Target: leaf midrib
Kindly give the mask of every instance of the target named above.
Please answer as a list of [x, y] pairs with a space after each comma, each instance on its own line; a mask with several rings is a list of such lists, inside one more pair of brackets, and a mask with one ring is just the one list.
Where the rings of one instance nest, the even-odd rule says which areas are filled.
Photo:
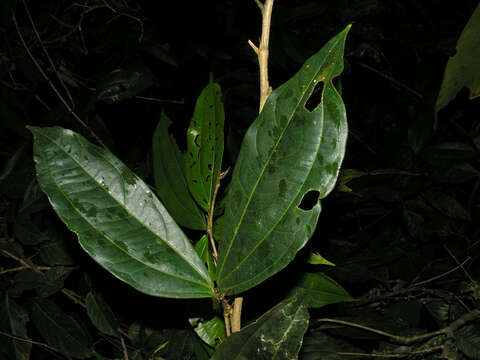
[[[267, 234], [252, 251], [248, 254], [244, 258], [227, 276], [222, 278], [221, 275], [226, 261], [242, 223], [250, 203], [262, 178], [265, 171], [269, 164], [272, 157], [280, 143], [286, 130], [290, 125], [295, 114], [296, 113], [300, 103], [307, 97], [303, 94], [299, 99], [290, 117], [283, 130], [271, 151], [267, 160], [252, 190], [251, 195], [248, 199], [246, 205], [245, 205], [239, 222], [238, 222], [226, 253], [217, 277], [223, 281], [236, 271], [237, 271], [243, 262], [255, 251], [278, 224], [279, 220], [274, 224]], [[315, 75], [308, 84], [308, 89], [311, 86], [327, 59], [326, 55], [323, 62], [319, 65]], [[310, 170], [304, 181], [297, 192], [297, 197], [311, 172], [312, 167]], [[295, 196], [285, 211], [280, 218], [281, 220], [285, 214], [291, 207], [291, 205], [296, 198]], [[330, 52], [341, 39], [331, 44], [330, 50], [327, 51]], [[275, 102], [274, 107], [277, 107], [277, 102]], [[331, 80], [326, 78], [325, 82]], [[322, 94], [322, 102], [323, 100], [323, 92]], [[312, 95], [310, 93], [308, 97]], [[318, 153], [318, 147], [317, 149], [317, 155]], [[323, 107], [322, 112], [323, 114]], [[323, 126], [322, 131], [323, 133]]]
[[[208, 284], [201, 283], [173, 274], [169, 273], [151, 266], [137, 258], [120, 247], [108, 236], [101, 233], [76, 207], [68, 196], [67, 196], [51, 174], [49, 166], [47, 169], [50, 177], [59, 191], [67, 200], [71, 206], [90, 227], [102, 237], [106, 239], [114, 246], [129, 257], [138, 262], [151, 269], [172, 277], [175, 277], [184, 281], [200, 285], [210, 290]], [[58, 148], [68, 157], [79, 166], [88, 177], [101, 189], [109, 195], [128, 214], [151, 233], [164, 244], [171, 248], [171, 249], [203, 278], [205, 278], [202, 273], [198, 272], [196, 267], [192, 266], [192, 264], [186, 260], [187, 259], [166, 241], [157, 234], [155, 233], [135, 216], [132, 215], [130, 211], [121, 204], [118, 199], [110, 194], [99, 184], [95, 178], [90, 175], [81, 164], [60, 146], [55, 140], [44, 134], [36, 132], [40, 135], [46, 138]], [[104, 160], [108, 162], [118, 173], [121, 177], [121, 173], [116, 166], [103, 157], [103, 154], [100, 153]], [[83, 148], [83, 144], [79, 143]]]

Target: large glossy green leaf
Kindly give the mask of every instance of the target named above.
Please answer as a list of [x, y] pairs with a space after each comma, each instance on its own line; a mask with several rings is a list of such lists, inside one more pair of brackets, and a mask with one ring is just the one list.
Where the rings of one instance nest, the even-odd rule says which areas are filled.
[[456, 48], [456, 54], [450, 58], [447, 64], [440, 90], [435, 106], [435, 111], [437, 112], [446, 106], [452, 100], [463, 87], [468, 87], [470, 91], [470, 100], [480, 96], [480, 64], [479, 60], [480, 56], [480, 5], [478, 5], [461, 34], [458, 40]]
[[[0, 309], [0, 328], [2, 331], [22, 339], [27, 339], [27, 335], [26, 324], [29, 319], [28, 314], [5, 293], [4, 293], [1, 300]], [[0, 338], [0, 358], [7, 360], [26, 360], [30, 359], [30, 355], [32, 344], [28, 342], [16, 340], [15, 339], [1, 335]]]
[[207, 212], [209, 212], [217, 177], [221, 170], [222, 160], [224, 148], [224, 110], [220, 86], [216, 83], [210, 82], [201, 93], [196, 103], [193, 117], [188, 128], [187, 135], [186, 171], [189, 188], [192, 194], [201, 207]]
[[114, 275], [140, 291], [150, 295], [180, 298], [211, 297], [213, 285], [207, 270], [188, 239], [144, 182], [133, 173], [111, 153], [90, 143], [80, 135], [68, 130], [57, 127], [49, 128], [29, 127], [34, 135], [34, 154], [38, 179], [41, 186], [58, 215], [71, 230], [76, 233], [84, 250], [101, 265]]
[[297, 358], [305, 331], [307, 330], [309, 318], [308, 310], [303, 298], [294, 296], [283, 301], [279, 304], [271, 309], [254, 322], [243, 328], [240, 332], [232, 334], [219, 348], [215, 353], [211, 360], [242, 360], [246, 359], [267, 360], [288, 360]]
[[172, 136], [168, 134], [168, 129], [171, 125], [171, 121], [166, 115], [162, 113], [161, 118], [157, 126], [153, 136], [153, 165], [156, 191], [160, 199], [176, 222], [181, 225], [192, 229], [201, 230], [206, 230], [205, 218], [202, 212], [198, 207], [190, 194], [185, 175], [185, 166], [183, 157], [175, 141]]
[[[298, 73], [271, 94], [259, 116], [246, 133], [225, 201], [225, 213], [219, 222], [219, 253], [217, 272], [217, 281], [221, 289], [233, 294], [249, 289], [285, 267], [305, 244], [314, 231], [321, 208], [319, 201], [310, 211], [298, 208], [305, 194], [312, 190], [319, 191], [319, 199], [326, 196], [334, 186], [344, 154], [347, 134], [347, 126], [344, 103], [331, 81], [343, 70], [343, 54], [345, 39], [350, 26], [331, 40], [315, 55], [306, 61]], [[307, 110], [305, 106], [313, 91], [322, 82], [321, 101], [313, 111]]]

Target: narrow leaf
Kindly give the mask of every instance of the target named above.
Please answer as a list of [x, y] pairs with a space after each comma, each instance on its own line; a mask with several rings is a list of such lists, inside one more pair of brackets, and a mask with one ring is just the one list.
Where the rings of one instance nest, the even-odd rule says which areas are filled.
[[194, 114], [189, 126], [187, 133], [187, 144], [186, 171], [189, 188], [195, 199], [203, 209], [207, 212], [209, 211], [213, 195], [217, 177], [220, 173], [224, 148], [224, 110], [220, 86], [216, 83], [210, 82], [201, 93], [196, 103]]
[[[19, 338], [27, 339], [26, 323], [27, 323], [29, 319], [28, 314], [5, 293], [0, 306], [0, 329], [7, 333]], [[28, 342], [20, 341], [1, 335], [0, 338], [0, 358], [8, 360], [26, 360], [30, 359], [30, 355], [32, 344]]]
[[97, 329], [104, 333], [108, 335], [114, 336], [118, 335], [119, 324], [114, 314], [111, 309], [99, 293], [88, 292], [85, 303], [88, 315], [90, 319]]
[[47, 343], [49, 345], [61, 351], [64, 355], [83, 359], [92, 355], [92, 344], [88, 334], [78, 321], [62, 312], [55, 304], [46, 300], [35, 302], [32, 309], [32, 317], [36, 327]]
[[[344, 103], [331, 81], [343, 71], [343, 53], [345, 40], [349, 27], [332, 39], [315, 55], [308, 60], [296, 75], [273, 92], [268, 99], [262, 112], [246, 133], [232, 177], [225, 203], [225, 214], [219, 222], [219, 253], [217, 273], [217, 282], [223, 291], [229, 290], [229, 295], [244, 291], [260, 283], [286, 266], [306, 243], [315, 229], [321, 207], [319, 201], [310, 211], [298, 208], [302, 200], [309, 191], [317, 191], [319, 200], [323, 198], [333, 189], [345, 151], [347, 127]], [[307, 110], [305, 106], [315, 87], [322, 82], [321, 101], [313, 111]]]
[[29, 127], [34, 135], [34, 155], [39, 183], [58, 215], [69, 228], [78, 235], [80, 244], [89, 255], [115, 276], [142, 292], [150, 295], [179, 298], [191, 298], [210, 297], [212, 293], [212, 282], [205, 267], [187, 238], [146, 184], [132, 172], [111, 153], [90, 143], [80, 135], [68, 130], [57, 127], [45, 128]]
[[297, 358], [305, 331], [307, 330], [309, 317], [307, 307], [302, 298], [296, 297], [292, 297], [285, 300], [267, 312], [254, 322], [243, 328], [240, 332], [232, 334], [219, 348], [214, 354], [211, 360], [238, 360], [242, 359], [271, 360], [288, 360]]
[[207, 266], [210, 276], [213, 281], [215, 281], [216, 277], [215, 266], [209, 245], [209, 240], [207, 235], [203, 235], [201, 239], [195, 244], [195, 249], [197, 253], [202, 260]]
[[470, 100], [480, 96], [480, 64], [478, 60], [480, 56], [480, 5], [478, 5], [462, 32], [458, 40], [456, 47], [456, 54], [448, 60], [439, 94], [435, 106], [435, 112], [437, 113], [451, 101], [463, 87], [468, 87], [470, 91]]
[[197, 206], [190, 194], [185, 175], [185, 166], [183, 157], [174, 138], [168, 134], [168, 129], [171, 124], [171, 120], [163, 113], [154, 133], [152, 142], [153, 146], [153, 165], [156, 191], [160, 199], [176, 222], [181, 225], [192, 229], [201, 230], [206, 229], [205, 218], [202, 212]]
[[291, 293], [296, 295], [303, 294], [306, 296], [308, 305], [311, 308], [319, 308], [329, 304], [352, 301], [354, 300], [338, 283], [323, 273], [306, 273], [294, 288]]

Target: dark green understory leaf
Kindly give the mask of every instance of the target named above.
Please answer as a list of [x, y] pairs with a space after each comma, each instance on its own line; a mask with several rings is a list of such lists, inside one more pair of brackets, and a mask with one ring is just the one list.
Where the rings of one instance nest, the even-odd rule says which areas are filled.
[[[27, 323], [29, 319], [28, 314], [5, 293], [3, 293], [2, 296], [0, 308], [0, 328], [3, 332], [22, 339], [27, 339], [26, 323]], [[1, 335], [0, 336], [0, 355], [1, 359], [10, 360], [29, 360], [32, 344], [28, 342], [20, 341]]]
[[53, 302], [46, 300], [34, 302], [32, 310], [32, 317], [36, 327], [47, 343], [49, 345], [60, 351], [63, 355], [84, 359], [92, 355], [92, 344], [88, 334], [81, 324], [78, 321], [62, 312]]
[[242, 329], [240, 332], [232, 334], [217, 350], [211, 360], [242, 360], [246, 359], [267, 360], [285, 360], [296, 359], [302, 343], [303, 336], [308, 326], [309, 316], [307, 308], [303, 297], [293, 296], [283, 301], [268, 311], [255, 321]]
[[216, 83], [210, 82], [201, 93], [197, 100], [192, 120], [187, 131], [187, 139], [186, 172], [189, 188], [197, 203], [207, 212], [209, 212], [217, 178], [220, 173], [224, 148], [224, 110], [220, 86]]
[[38, 180], [54, 209], [69, 229], [76, 233], [83, 248], [92, 258], [118, 278], [144, 293], [156, 296], [187, 298], [211, 297], [213, 285], [205, 267], [187, 238], [146, 184], [111, 153], [90, 143], [80, 135], [68, 130], [57, 127], [51, 128], [43, 128], [29, 127], [34, 135], [34, 153]]
[[183, 157], [173, 137], [168, 134], [168, 129], [171, 124], [170, 120], [163, 112], [155, 130], [152, 141], [153, 147], [153, 163], [155, 183], [157, 194], [168, 211], [178, 224], [192, 229], [201, 230], [206, 229], [205, 218], [202, 212], [198, 207], [190, 194], [185, 175], [185, 166]]
[[102, 100], [108, 103], [116, 103], [134, 96], [142, 91], [152, 85], [153, 79], [151, 74], [146, 72], [130, 71], [120, 69], [113, 71], [102, 81], [98, 88], [96, 96], [98, 100]]
[[[337, 354], [339, 352], [345, 352], [364, 353], [361, 349], [355, 347], [346, 341], [329, 336], [321, 331], [316, 331], [306, 335], [304, 341], [301, 352], [302, 359], [307, 360], [342, 360], [346, 357]], [[362, 359], [365, 357], [347, 357], [352, 360], [357, 360]]]
[[310, 308], [319, 308], [329, 304], [343, 302], [354, 301], [355, 299], [350, 296], [338, 283], [323, 273], [307, 273], [302, 278], [298, 284], [293, 289], [291, 293], [295, 295], [304, 294], [307, 300], [307, 303]]
[[86, 298], [85, 303], [88, 315], [93, 324], [102, 332], [108, 335], [114, 336], [118, 335], [119, 324], [114, 314], [111, 309], [100, 294], [96, 292], [89, 292]]
[[433, 207], [444, 215], [451, 218], [463, 220], [469, 220], [470, 218], [467, 210], [454, 198], [438, 191], [428, 191], [425, 195], [427, 202]]
[[[307, 60], [299, 72], [270, 95], [260, 115], [250, 127], [244, 138], [225, 201], [225, 213], [218, 223], [219, 239], [219, 254], [217, 272], [217, 283], [222, 290], [229, 291], [229, 295], [244, 291], [260, 283], [286, 266], [306, 243], [315, 229], [321, 208], [319, 200], [311, 209], [304, 210], [299, 207], [305, 195], [312, 191], [322, 200], [333, 188], [344, 156], [347, 133], [347, 124], [344, 104], [332, 82], [343, 70], [343, 54], [345, 40], [349, 27], [333, 38], [315, 55]], [[316, 86], [322, 84], [321, 101], [313, 111], [307, 110], [306, 105]]]

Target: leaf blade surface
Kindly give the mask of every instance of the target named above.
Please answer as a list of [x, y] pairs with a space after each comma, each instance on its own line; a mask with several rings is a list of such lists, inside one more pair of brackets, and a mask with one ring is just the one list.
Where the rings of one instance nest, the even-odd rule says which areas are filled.
[[77, 234], [81, 246], [93, 259], [115, 276], [142, 292], [154, 296], [181, 298], [191, 298], [208, 297], [212, 295], [212, 282], [205, 267], [189, 241], [160, 202], [152, 193], [148, 186], [111, 153], [90, 143], [80, 135], [68, 130], [57, 127], [49, 128], [28, 127], [34, 135], [34, 155], [39, 183], [56, 212], [69, 229]]
[[199, 205], [207, 212], [209, 212], [217, 178], [220, 173], [221, 169], [224, 147], [224, 109], [222, 101], [221, 89], [218, 83], [210, 82], [203, 90], [197, 100], [193, 117], [188, 128], [187, 135], [186, 173], [189, 187], [192, 194]]
[[185, 172], [185, 166], [183, 157], [175, 141], [172, 136], [168, 134], [168, 129], [172, 122], [166, 115], [162, 113], [161, 118], [154, 132], [152, 143], [153, 151], [153, 161], [155, 184], [158, 196], [169, 212], [178, 224], [196, 230], [204, 230], [206, 227], [204, 215], [191, 196], [188, 187]]
[[[343, 49], [349, 26], [325, 45], [320, 51], [308, 60], [297, 74], [271, 94], [259, 116], [246, 133], [225, 200], [225, 213], [218, 223], [219, 255], [217, 273], [217, 282], [222, 290], [234, 294], [247, 290], [284, 268], [305, 244], [314, 231], [321, 207], [319, 201], [312, 209], [305, 211], [298, 207], [304, 195], [311, 190], [318, 191], [319, 199], [323, 198], [333, 189], [345, 151], [347, 127], [344, 103], [331, 81], [343, 71]], [[323, 82], [322, 101], [312, 112], [304, 107], [319, 82]]]

